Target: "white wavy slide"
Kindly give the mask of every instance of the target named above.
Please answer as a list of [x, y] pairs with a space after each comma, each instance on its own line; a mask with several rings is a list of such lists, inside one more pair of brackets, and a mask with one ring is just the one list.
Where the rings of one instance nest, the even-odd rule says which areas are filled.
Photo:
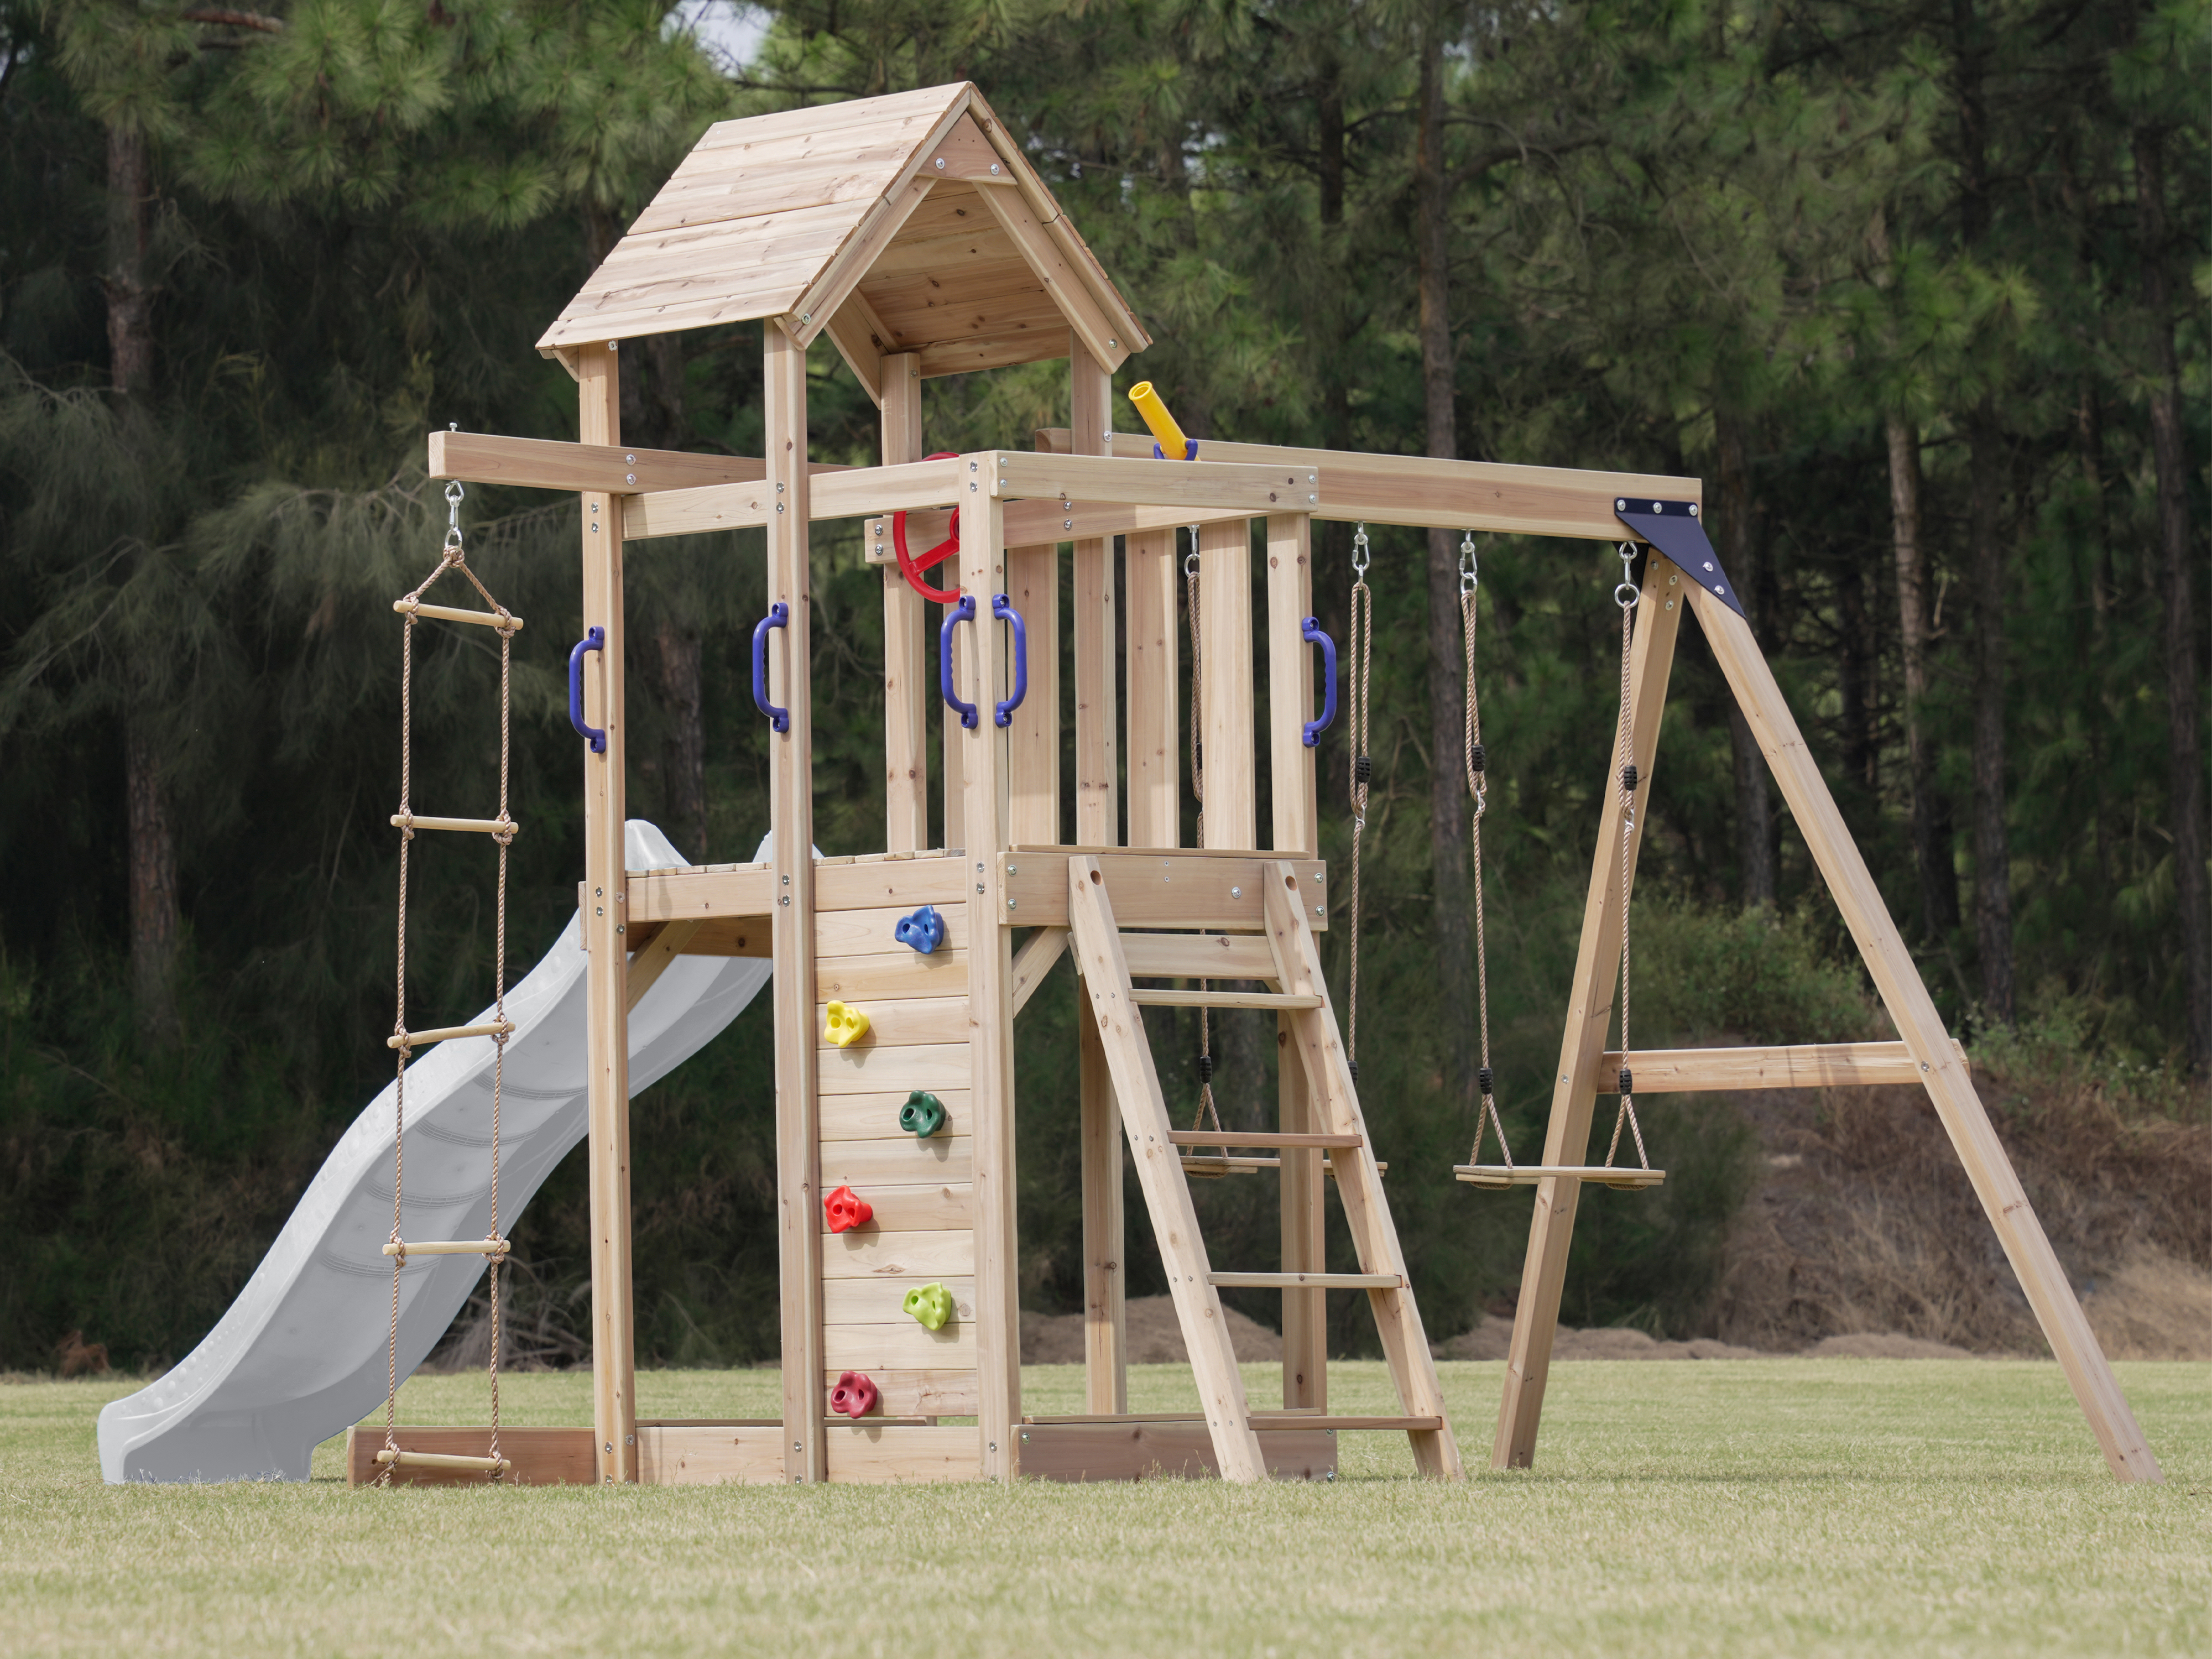
[[[392, 1230], [394, 1089], [387, 1085], [340, 1138], [264, 1260], [228, 1310], [191, 1354], [153, 1383], [101, 1410], [97, 1437], [102, 1474], [109, 1483], [307, 1479], [314, 1446], [364, 1418], [385, 1395], [392, 1274], [382, 1249]], [[586, 965], [578, 918], [573, 917], [549, 952], [508, 994], [506, 1010], [517, 1028], [508, 1041], [502, 1093], [501, 1188], [503, 1226], [511, 1223], [586, 1130]], [[443, 1042], [409, 1067], [403, 1237], [436, 1239], [483, 1237], [489, 1227], [493, 1040], [483, 1036]], [[642, 1091], [720, 1033], [770, 978], [767, 959], [684, 956], [672, 961], [629, 1015], [631, 1091]], [[447, 1331], [486, 1268], [480, 1256], [420, 1258], [402, 1273], [398, 1374], [408, 1377]], [[633, 819], [625, 825], [629, 869], [680, 867], [686, 862], [654, 824]]]

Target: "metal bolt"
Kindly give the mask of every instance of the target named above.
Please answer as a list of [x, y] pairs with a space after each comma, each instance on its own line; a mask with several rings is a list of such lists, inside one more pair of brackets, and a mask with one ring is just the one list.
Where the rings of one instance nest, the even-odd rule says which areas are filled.
[[1016, 900], [1010, 896], [1006, 902], [1006, 907], [1009, 911], [1014, 910], [1018, 908]]
[[1010, 863], [1006, 867], [1006, 874], [1010, 877], [1018, 875], [1018, 867]]
[[1118, 340], [1109, 337], [1107, 343], [1110, 348], [1118, 348]]
[[[779, 501], [776, 506], [776, 512], [780, 514], [783, 514], [786, 510], [784, 503]], [[593, 529], [597, 529], [596, 525]]]
[[623, 933], [625, 930], [624, 924], [618, 923], [617, 929], [618, 934]]
[[604, 1449], [605, 1453], [611, 1455], [612, 1449], [611, 1442], [605, 1443]]
[[1234, 899], [1241, 899], [1242, 896], [1241, 886], [1232, 886], [1230, 896]]
[[995, 177], [1000, 175], [1000, 165], [995, 162], [990, 165], [990, 174]]
[[634, 1445], [635, 1443], [635, 1434], [631, 1434], [626, 1437], [626, 1443]]
[[1689, 507], [1690, 515], [1694, 517], [1698, 515], [1699, 508], [1696, 504], [1692, 504]]
[[780, 902], [781, 905], [787, 907], [791, 903], [790, 896], [787, 895], [781, 897]]
[[803, 325], [811, 321], [811, 313], [801, 313], [800, 320]]
[[595, 915], [604, 915], [605, 912], [605, 906], [595, 907]]
[[1063, 528], [1068, 530], [1072, 530], [1073, 526], [1073, 522], [1071, 518], [1063, 521]]
[[638, 457], [634, 453], [626, 453], [625, 459], [627, 464], [635, 465]]
[[1616, 511], [1625, 510], [1626, 507], [1626, 503], [1625, 500], [1617, 499], [1616, 503]]
[[626, 476], [626, 482], [634, 485], [637, 481], [635, 473], [628, 473]]
[[975, 892], [979, 895], [985, 893], [985, 888], [983, 884], [978, 884], [975, 888]]
[[1319, 916], [1325, 916], [1325, 907], [1317, 904], [1315, 908], [1315, 915]]

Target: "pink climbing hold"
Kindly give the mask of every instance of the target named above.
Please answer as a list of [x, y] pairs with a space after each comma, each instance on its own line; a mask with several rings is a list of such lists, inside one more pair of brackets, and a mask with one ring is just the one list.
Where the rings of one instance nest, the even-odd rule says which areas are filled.
[[864, 1374], [848, 1370], [842, 1373], [830, 1392], [830, 1403], [832, 1411], [854, 1419], [861, 1418], [875, 1408], [880, 1396], [877, 1386]]

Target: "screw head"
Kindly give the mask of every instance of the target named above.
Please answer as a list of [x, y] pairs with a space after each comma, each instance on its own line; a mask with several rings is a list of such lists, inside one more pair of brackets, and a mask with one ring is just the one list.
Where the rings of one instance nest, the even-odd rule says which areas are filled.
[[1231, 890], [1231, 896], [1234, 899], [1241, 899], [1242, 896], [1241, 886], [1233, 885]]
[[946, 165], [945, 159], [940, 156], [935, 159], [933, 166], [937, 170], [941, 171], [945, 170]]
[[634, 485], [637, 481], [635, 473], [628, 473], [626, 476], [626, 482]]

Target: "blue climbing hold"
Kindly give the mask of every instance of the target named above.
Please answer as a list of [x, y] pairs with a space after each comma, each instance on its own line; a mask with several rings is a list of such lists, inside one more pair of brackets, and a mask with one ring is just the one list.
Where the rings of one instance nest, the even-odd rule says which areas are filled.
[[921, 954], [931, 954], [945, 939], [944, 921], [933, 906], [926, 905], [908, 915], [902, 918], [895, 924], [895, 938], [898, 943], [909, 946]]

